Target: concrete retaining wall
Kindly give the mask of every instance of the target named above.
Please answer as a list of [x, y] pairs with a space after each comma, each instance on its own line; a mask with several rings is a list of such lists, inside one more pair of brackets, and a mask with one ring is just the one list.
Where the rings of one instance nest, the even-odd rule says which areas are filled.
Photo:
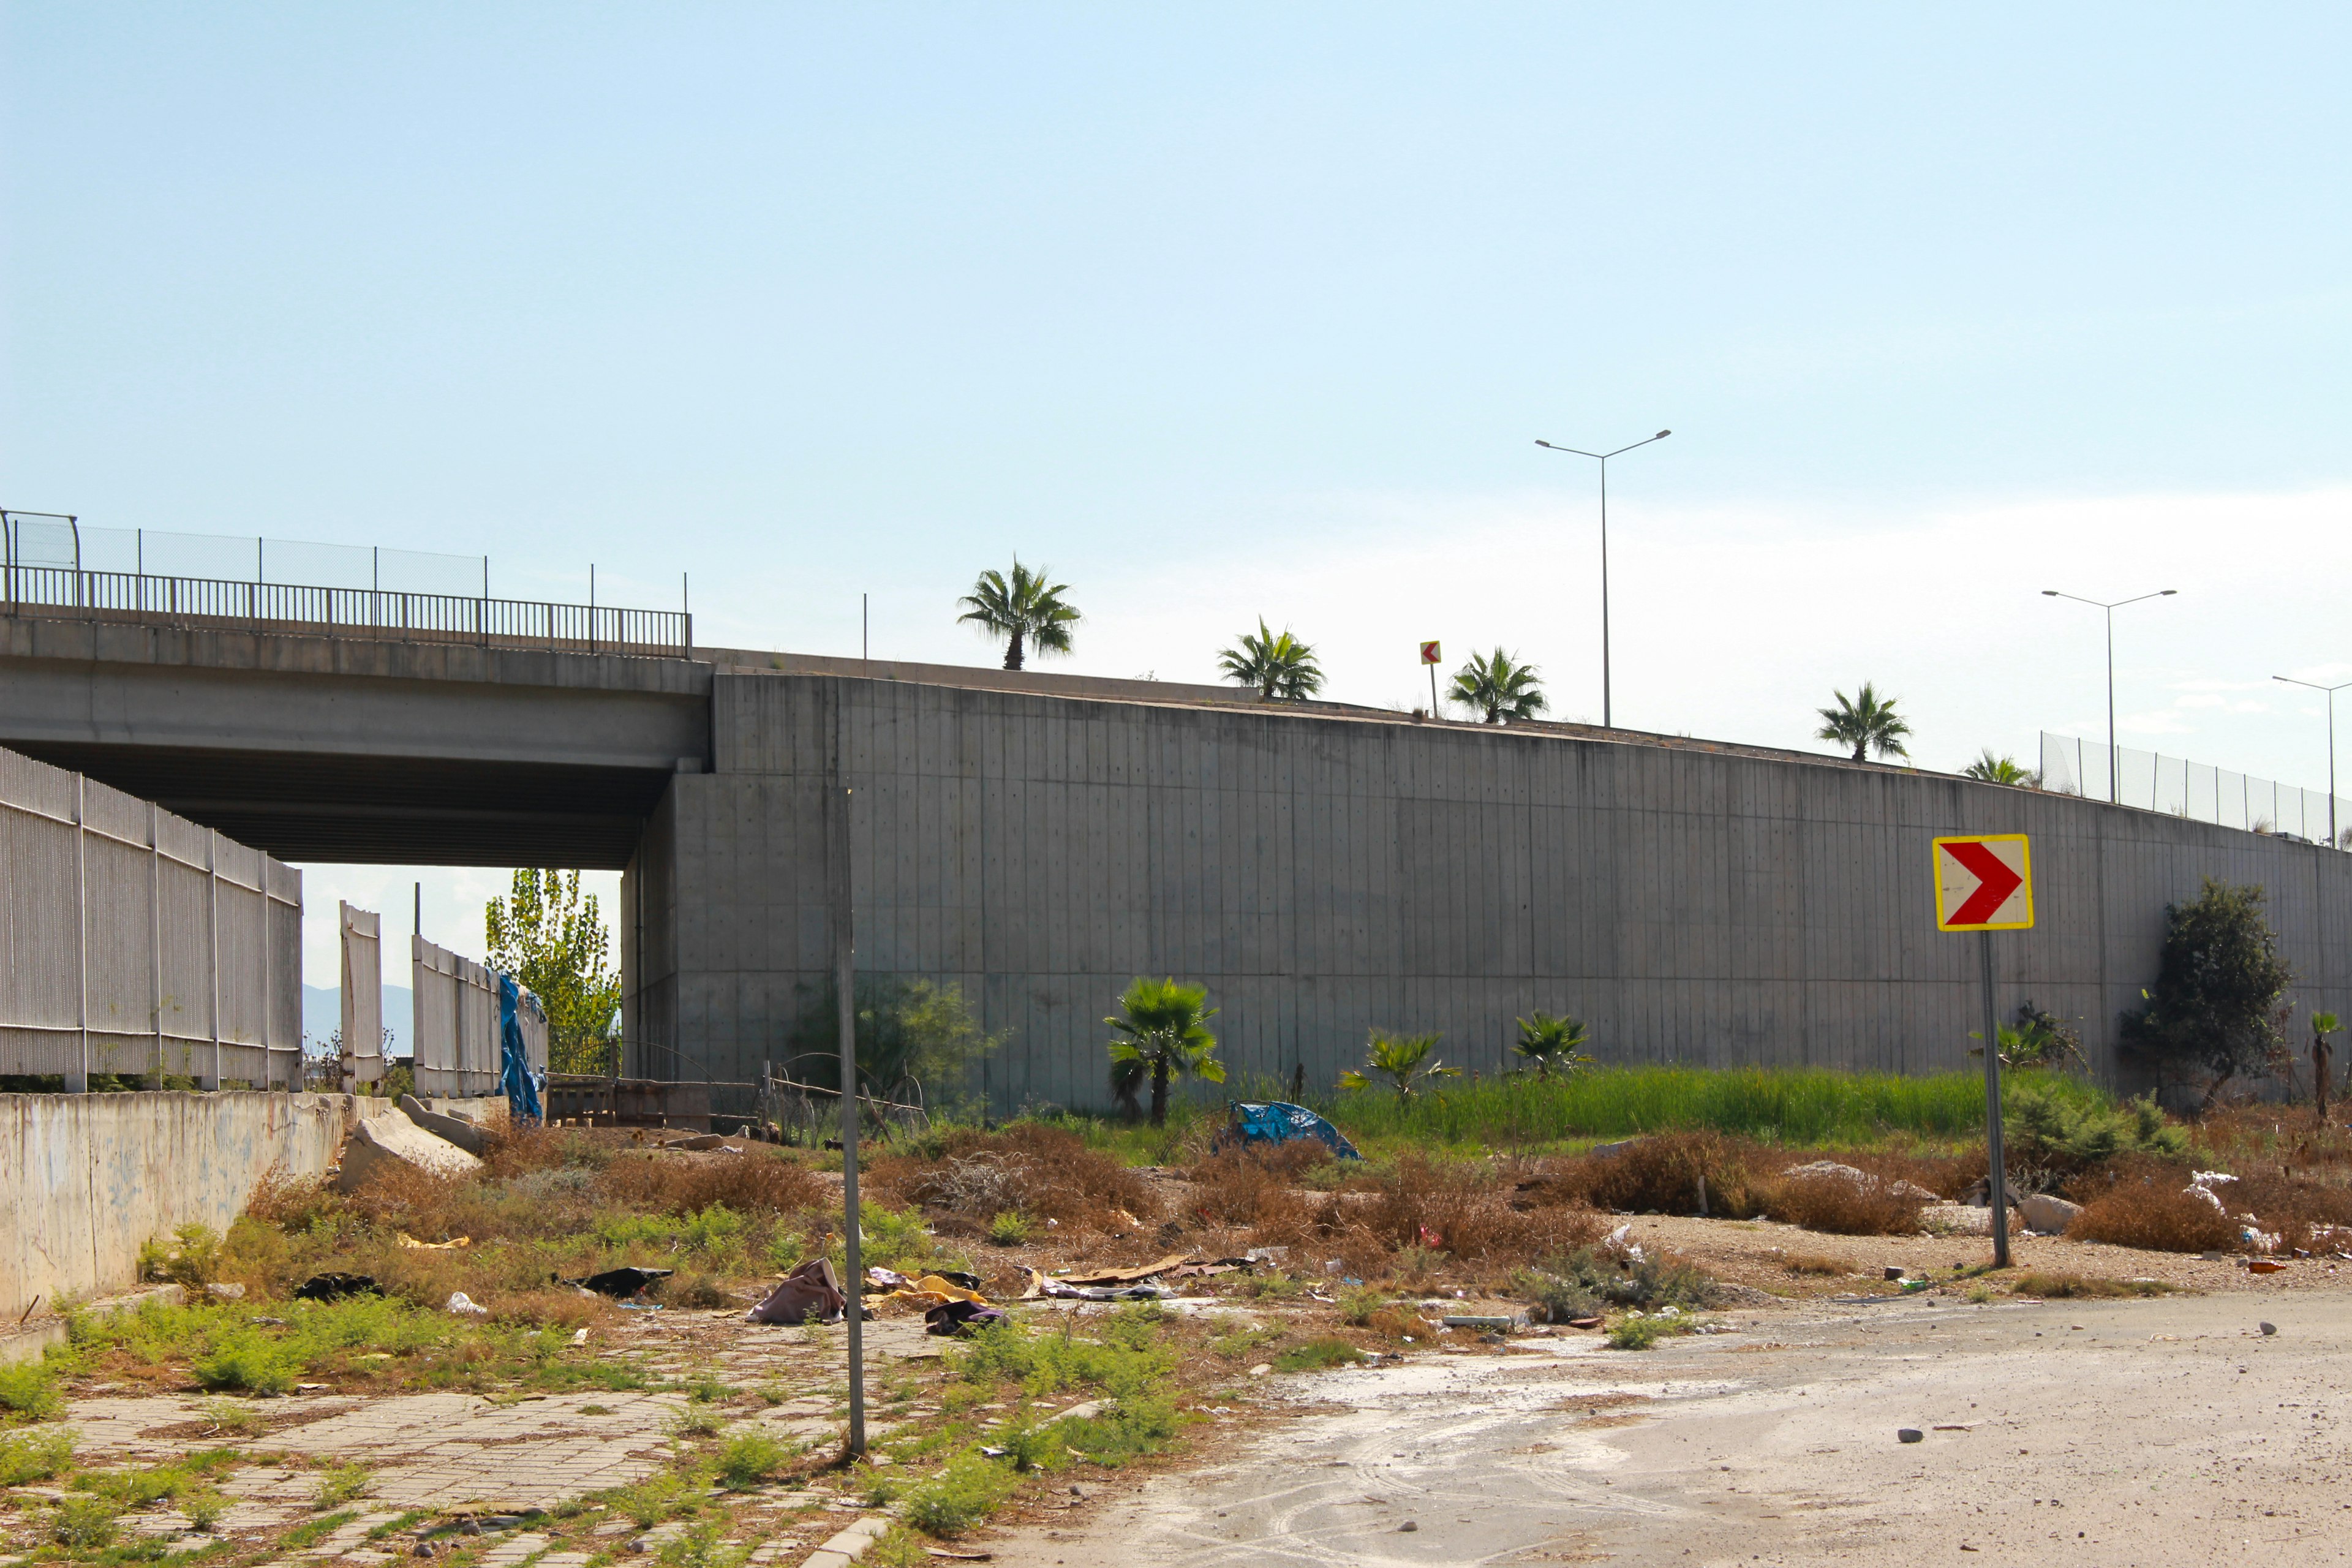
[[2317, 1008], [2352, 1014], [2352, 855], [2100, 803], [1902, 770], [1675, 742], [1301, 712], [1086, 700], [812, 675], [715, 676], [712, 773], [675, 778], [624, 882], [632, 1037], [663, 1046], [632, 1072], [755, 1079], [763, 1058], [782, 1061], [829, 963], [824, 800], [837, 742], [855, 793], [853, 882], [860, 970], [954, 981], [1012, 1042], [987, 1071], [992, 1105], [1105, 1103], [1105, 1016], [1133, 975], [1171, 975], [1208, 984], [1230, 1067], [1325, 1086], [1360, 1058], [1368, 1028], [1443, 1031], [1446, 1062], [1487, 1070], [1505, 1065], [1515, 1017], [1538, 1007], [1589, 1019], [1603, 1061], [1817, 1065], [1914, 1073], [1964, 1067], [1981, 1016], [1976, 939], [1934, 930], [1929, 839], [1947, 833], [2023, 831], [2032, 835], [2040, 925], [1993, 939], [2003, 1016], [2026, 999], [2081, 1022], [2096, 1071], [2115, 1082], [2116, 1019], [2154, 977], [2167, 902], [2194, 897], [2204, 876], [2265, 887], [2301, 1021]]
[[[126, 1289], [135, 1281], [140, 1246], [186, 1223], [201, 1223], [225, 1233], [264, 1175], [274, 1168], [294, 1178], [320, 1175], [333, 1166], [352, 1116], [398, 1113], [392, 1102], [331, 1094], [140, 1092], [85, 1095], [0, 1095], [0, 1321], [12, 1322], [36, 1307], [47, 1313], [60, 1299], [88, 1298]], [[439, 1100], [432, 1108], [482, 1120], [488, 1112], [484, 1102]]]

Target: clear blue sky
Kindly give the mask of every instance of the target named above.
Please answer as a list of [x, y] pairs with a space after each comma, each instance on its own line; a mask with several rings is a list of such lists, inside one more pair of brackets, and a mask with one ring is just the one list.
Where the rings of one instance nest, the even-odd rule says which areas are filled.
[[2178, 585], [2181, 597], [2131, 611], [2117, 652], [2127, 740], [2316, 785], [2326, 771], [2316, 710], [2268, 676], [2351, 677], [2352, 181], [2352, 14], [2340, 7], [1427, 6], [131, 6], [12, 3], [0, 12], [0, 501], [115, 524], [490, 553], [494, 592], [579, 595], [593, 560], [607, 599], [664, 605], [690, 571], [703, 640], [850, 653], [870, 589], [877, 654], [980, 662], [989, 651], [950, 622], [956, 593], [1013, 551], [1052, 563], [1089, 616], [1072, 669], [1209, 679], [1215, 649], [1261, 613], [1325, 647], [1339, 697], [1411, 703], [1416, 637], [1510, 647], [1543, 667], [1561, 714], [1599, 714], [1592, 475], [1531, 439], [1586, 446], [1676, 433], [1612, 468], [1619, 721], [1801, 746], [1829, 689], [1869, 677], [1902, 694], [1930, 766], [2105, 723], [2096, 616], [2036, 596], [2047, 585], [2104, 597]]

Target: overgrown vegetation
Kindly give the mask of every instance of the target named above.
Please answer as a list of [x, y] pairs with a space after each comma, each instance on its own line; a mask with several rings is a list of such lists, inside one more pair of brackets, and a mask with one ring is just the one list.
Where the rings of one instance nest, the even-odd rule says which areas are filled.
[[2144, 994], [2147, 1005], [2123, 1019], [2126, 1046], [2167, 1077], [2201, 1082], [2205, 1106], [2211, 1107], [2229, 1084], [2241, 1078], [2267, 1074], [2284, 1066], [2286, 1056], [2284, 1027], [2290, 1009], [2282, 1002], [2294, 977], [2276, 950], [2276, 939], [2263, 916], [2264, 890], [2259, 886], [2231, 887], [2209, 878], [2196, 900], [2168, 906], [2158, 980]]

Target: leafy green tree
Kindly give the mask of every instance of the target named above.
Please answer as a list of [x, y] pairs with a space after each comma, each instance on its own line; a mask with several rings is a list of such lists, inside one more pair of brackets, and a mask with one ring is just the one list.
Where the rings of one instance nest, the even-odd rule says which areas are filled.
[[2275, 1071], [2286, 1058], [2283, 1029], [2291, 1008], [2283, 1000], [2294, 976], [2276, 952], [2276, 937], [2264, 918], [2265, 893], [2260, 886], [2232, 887], [2207, 878], [2200, 895], [2190, 902], [2168, 906], [2158, 975], [2153, 987], [2142, 993], [2147, 1005], [2122, 1018], [2122, 1037], [2126, 1047], [2161, 1070], [2180, 1071], [2205, 1078], [2204, 1104], [2209, 1108], [2233, 1079]]
[[982, 572], [971, 593], [958, 602], [965, 609], [958, 621], [973, 624], [988, 636], [1006, 637], [1004, 669], [1022, 670], [1027, 647], [1034, 647], [1038, 653], [1068, 654], [1073, 647], [1070, 628], [1081, 620], [1081, 613], [1066, 602], [1067, 584], [1051, 583], [1049, 567], [1032, 572], [1015, 558], [1010, 576], [993, 570]]
[[1594, 1066], [1593, 1058], [1582, 1051], [1590, 1042], [1590, 1029], [1583, 1022], [1568, 1016], [1552, 1016], [1537, 1010], [1530, 1017], [1518, 1019], [1518, 1038], [1512, 1049], [1541, 1077], [1549, 1077], [1554, 1070], [1569, 1075]]
[[1997, 754], [1988, 746], [1979, 756], [1962, 770], [1962, 776], [1980, 781], [2021, 787], [2040, 787], [2040, 773], [2027, 769], [2012, 757]]
[[1864, 682], [1853, 699], [1849, 700], [1843, 691], [1833, 692], [1836, 706], [1817, 710], [1824, 721], [1816, 738], [1853, 748], [1852, 761], [1863, 762], [1874, 748], [1881, 758], [1908, 755], [1903, 740], [1912, 733], [1909, 724], [1896, 713], [1894, 698], [1880, 699], [1871, 682]]
[[1121, 1036], [1108, 1045], [1116, 1077], [1119, 1066], [1131, 1063], [1149, 1070], [1151, 1084], [1150, 1123], [1155, 1128], [1165, 1126], [1169, 1087], [1172, 1079], [1189, 1074], [1210, 1082], [1224, 1082], [1225, 1067], [1213, 1057], [1217, 1040], [1205, 1025], [1217, 1012], [1205, 1007], [1206, 987], [1180, 984], [1171, 978], [1156, 981], [1139, 976], [1119, 999], [1123, 1014], [1104, 1020]]
[[[958, 985], [869, 973], [856, 977], [853, 1016], [854, 1053], [860, 1092], [899, 1103], [920, 1103], [929, 1111], [951, 1110], [969, 1100], [971, 1069], [1002, 1045], [1003, 1037], [988, 1035]], [[790, 1039], [790, 1053], [780, 1068], [785, 1077], [827, 1089], [839, 1087], [837, 989], [829, 976], [824, 983], [803, 988], [811, 1002], [803, 1006]]]
[[1543, 712], [1549, 705], [1539, 685], [1539, 672], [1536, 667], [1519, 664], [1499, 647], [1489, 657], [1473, 653], [1468, 662], [1457, 672], [1446, 694], [1450, 700], [1480, 712], [1486, 723], [1495, 724], [1529, 720]]
[[1459, 1076], [1460, 1069], [1444, 1067], [1430, 1056], [1443, 1037], [1438, 1034], [1401, 1036], [1376, 1029], [1370, 1032], [1368, 1042], [1366, 1071], [1347, 1071], [1340, 1076], [1341, 1088], [1360, 1090], [1372, 1086], [1371, 1073], [1384, 1078], [1401, 1100], [1407, 1100], [1429, 1079]]
[[1221, 651], [1220, 667], [1228, 678], [1239, 683], [1256, 687], [1263, 698], [1302, 701], [1318, 690], [1325, 681], [1314, 649], [1295, 637], [1288, 629], [1274, 635], [1262, 617], [1255, 637], [1244, 632], [1235, 647]]
[[621, 974], [610, 961], [610, 939], [594, 894], [583, 894], [578, 871], [516, 869], [508, 897], [491, 900], [485, 909], [488, 967], [512, 975], [537, 995], [548, 1016], [551, 1071], [598, 1073], [609, 1071], [608, 1050], [615, 1031], [622, 991]]

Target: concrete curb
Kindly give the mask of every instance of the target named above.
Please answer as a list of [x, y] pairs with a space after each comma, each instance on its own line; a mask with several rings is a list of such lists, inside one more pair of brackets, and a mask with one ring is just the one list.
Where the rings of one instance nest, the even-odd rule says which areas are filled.
[[870, 1515], [860, 1519], [825, 1542], [803, 1563], [803, 1568], [845, 1568], [855, 1562], [886, 1532], [892, 1521], [885, 1515]]
[[[65, 1343], [70, 1335], [67, 1318], [53, 1315], [0, 1334], [0, 1364], [40, 1359], [50, 1346]], [[175, 1283], [151, 1287], [89, 1302], [86, 1310], [101, 1315], [133, 1310], [152, 1300], [173, 1305], [182, 1304], [186, 1297], [183, 1288]]]

